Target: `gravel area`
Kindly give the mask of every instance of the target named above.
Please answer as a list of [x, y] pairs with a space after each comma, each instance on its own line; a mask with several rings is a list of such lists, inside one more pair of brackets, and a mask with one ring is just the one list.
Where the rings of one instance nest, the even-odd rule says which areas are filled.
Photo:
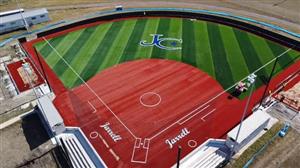
[[[20, 167], [56, 167], [56, 163], [54, 162], [53, 158], [50, 153], [44, 155], [40, 157], [45, 152], [49, 151], [49, 149], [53, 148], [52, 144], [49, 140], [49, 138], [42, 125], [36, 113], [31, 115], [25, 116], [22, 120], [11, 125], [5, 128], [0, 130], [0, 168], [9, 168], [16, 167], [22, 165], [24, 165]], [[40, 158], [32, 162], [26, 162], [35, 158]]]
[[292, 129], [288, 132], [288, 134], [283, 138], [277, 138], [274, 143], [270, 145], [264, 153], [258, 157], [254, 163], [249, 167], [258, 168], [299, 168], [300, 166], [299, 157], [300, 159], [300, 134], [296, 131]]

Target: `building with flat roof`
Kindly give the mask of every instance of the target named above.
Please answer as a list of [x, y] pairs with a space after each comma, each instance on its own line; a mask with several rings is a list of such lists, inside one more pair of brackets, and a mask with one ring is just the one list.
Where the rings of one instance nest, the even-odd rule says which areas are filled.
[[52, 130], [49, 131], [53, 133], [56, 135], [61, 133], [65, 131], [65, 127], [64, 122], [62, 118], [57, 110], [48, 96], [44, 96], [40, 98], [39, 97], [39, 102], [38, 106], [41, 111], [41, 113], [46, 122], [48, 128]]
[[227, 136], [227, 140], [226, 142], [228, 147], [230, 147], [230, 148], [234, 146], [234, 151], [237, 152], [246, 145], [256, 136], [265, 128], [267, 128], [267, 126], [271, 118], [271, 116], [265, 112], [261, 111], [256, 111], [258, 112], [255, 112], [246, 119], [243, 121], [242, 126], [237, 139], [236, 138], [237, 133], [238, 135], [238, 130], [240, 126], [240, 124], [238, 125], [229, 132], [228, 132]]
[[12, 31], [20, 29], [23, 29], [29, 26], [30, 26], [44, 22], [46, 22], [50, 20], [49, 17], [48, 12], [46, 8], [41, 8], [43, 9], [29, 10], [31, 11], [17, 10], [4, 12], [0, 13], [0, 34], [6, 33]]

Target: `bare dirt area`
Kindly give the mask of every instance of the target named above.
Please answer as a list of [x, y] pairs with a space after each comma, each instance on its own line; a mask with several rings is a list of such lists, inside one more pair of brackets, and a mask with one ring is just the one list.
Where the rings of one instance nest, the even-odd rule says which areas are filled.
[[299, 163], [300, 153], [300, 134], [292, 128], [284, 138], [282, 138], [278, 137], [266, 150], [262, 155], [259, 155], [255, 162], [251, 165], [251, 167], [256, 168], [295, 168], [300, 167], [300, 161]]
[[49, 140], [49, 138], [39, 120], [37, 114], [33, 114], [25, 117], [20, 121], [0, 130], [0, 167], [3, 168], [22, 167], [41, 168], [56, 167], [56, 164], [52, 155], [49, 150], [53, 148], [52, 144]]

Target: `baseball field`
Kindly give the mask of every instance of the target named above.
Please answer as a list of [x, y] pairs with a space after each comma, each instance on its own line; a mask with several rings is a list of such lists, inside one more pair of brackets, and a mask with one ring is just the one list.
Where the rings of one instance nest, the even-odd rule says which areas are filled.
[[[83, 83], [74, 72], [69, 68], [72, 67], [86, 82], [96, 74], [108, 68], [127, 61], [149, 58], [157, 58], [174, 60], [189, 64], [205, 72], [218, 81], [224, 89], [231, 86], [273, 59], [277, 56], [281, 56], [274, 72], [278, 73], [299, 59], [299, 52], [285, 47], [250, 33], [238, 29], [223, 25], [204, 21], [179, 18], [160, 18], [135, 18], [104, 23], [94, 26], [70, 32], [69, 33], [36, 43], [35, 47], [48, 64], [67, 88], [73, 88]], [[272, 64], [263, 68], [256, 73], [259, 77], [255, 87], [261, 86], [266, 80], [272, 69]]]
[[[278, 58], [273, 79], [269, 86], [269, 90], [274, 90], [296, 72], [300, 63], [300, 56], [299, 52], [245, 31], [216, 23], [198, 20], [172, 17], [132, 17], [127, 18], [87, 23], [46, 35], [42, 35], [31, 41], [26, 42], [22, 45], [32, 56], [33, 60], [47, 78], [56, 96], [53, 102], [64, 120], [64, 125], [80, 128], [106, 164], [110, 167], [171, 167], [174, 163], [177, 151], [176, 146], [180, 144], [184, 157], [209, 138], [223, 138], [229, 130], [240, 122], [250, 90], [237, 96], [229, 88], [234, 88], [236, 83], [246, 78], [250, 74], [254, 73], [258, 76], [255, 82], [256, 89], [250, 100], [247, 115], [251, 113], [251, 109], [261, 98], [276, 58]], [[186, 134], [182, 139], [175, 138], [181, 133]]]

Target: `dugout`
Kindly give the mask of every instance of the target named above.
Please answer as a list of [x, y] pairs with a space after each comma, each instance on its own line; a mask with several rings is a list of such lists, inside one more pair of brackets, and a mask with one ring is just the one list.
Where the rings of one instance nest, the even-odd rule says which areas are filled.
[[237, 152], [245, 146], [253, 139], [262, 131], [266, 128], [267, 128], [268, 124], [271, 119], [271, 116], [265, 112], [258, 110], [260, 111], [255, 112], [246, 119], [243, 121], [241, 129], [238, 137], [236, 141], [236, 135], [237, 135], [240, 124], [238, 125], [229, 132], [228, 131], [226, 145], [230, 148], [235, 148], [233, 149], [235, 153]]
[[38, 107], [41, 113], [40, 114], [42, 117], [42, 119], [46, 125], [46, 129], [51, 131], [50, 134], [58, 135], [59, 134], [65, 131], [66, 128], [65, 127], [64, 122], [62, 118], [57, 110], [50, 99], [47, 95], [44, 96], [38, 99], [39, 103], [38, 102]]

